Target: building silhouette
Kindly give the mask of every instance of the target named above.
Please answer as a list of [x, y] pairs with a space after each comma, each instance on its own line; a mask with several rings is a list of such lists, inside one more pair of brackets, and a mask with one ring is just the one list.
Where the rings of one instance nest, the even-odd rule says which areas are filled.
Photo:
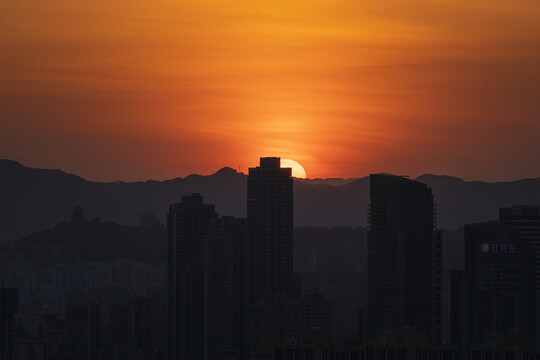
[[463, 331], [462, 324], [464, 318], [465, 320], [466, 308], [466, 299], [467, 290], [465, 287], [465, 270], [451, 270], [450, 275], [450, 289], [449, 293], [450, 297], [449, 302], [450, 311], [449, 332], [450, 343], [460, 346], [465, 346], [468, 340], [462, 336]]
[[522, 237], [530, 243], [535, 254], [535, 259], [536, 267], [535, 274], [536, 308], [536, 322], [535, 326], [539, 331], [536, 332], [535, 344], [540, 347], [540, 262], [540, 206], [514, 206], [512, 207], [499, 209], [499, 220], [510, 225], [519, 231]]
[[151, 300], [151, 326], [152, 348], [159, 352], [163, 356], [167, 353], [168, 327], [169, 319], [167, 289], [165, 288], [152, 288], [150, 292]]
[[293, 301], [293, 180], [291, 176], [291, 168], [281, 168], [279, 157], [260, 158], [260, 166], [249, 169], [247, 196], [247, 219], [249, 235], [249, 292], [250, 296], [249, 327], [250, 357], [265, 359], [270, 358], [273, 347], [287, 338], [288, 334], [298, 331], [301, 326], [301, 314], [299, 305]]
[[248, 318], [248, 241], [246, 220], [232, 217], [223, 217], [211, 221], [208, 233], [204, 243], [204, 359], [220, 359], [230, 357], [236, 359], [247, 359], [248, 353], [248, 338], [247, 334]]
[[113, 302], [108, 308], [108, 324], [107, 341], [104, 352], [103, 357], [114, 359], [128, 359], [133, 357], [135, 352], [135, 345], [133, 341], [133, 316], [131, 299], [123, 299], [123, 301]]
[[260, 167], [249, 168], [247, 204], [247, 217], [250, 240], [250, 297], [252, 303], [278, 296], [285, 298], [292, 298], [293, 288], [293, 181], [291, 175], [291, 168], [280, 168], [280, 158], [276, 157], [260, 158]]
[[434, 203], [431, 189], [422, 183], [398, 176], [378, 174], [370, 177], [370, 203], [368, 245], [368, 337], [375, 338], [383, 332], [396, 333], [406, 329], [413, 329], [428, 336], [429, 341], [436, 342], [440, 337], [440, 325], [438, 334], [435, 319], [440, 316], [440, 308], [436, 308], [436, 293], [435, 289], [437, 257], [434, 238]]
[[295, 290], [299, 297], [305, 295], [316, 293], [324, 294], [324, 300], [329, 300], [332, 304], [332, 332], [337, 337], [350, 335], [358, 330], [358, 316], [359, 308], [366, 314], [367, 290], [367, 230], [360, 227], [336, 227], [332, 228], [318, 227], [296, 227], [294, 235], [294, 246]]
[[201, 359], [204, 349], [204, 324], [203, 320], [204, 302], [204, 275], [203, 260], [204, 240], [207, 234], [211, 220], [217, 218], [214, 205], [204, 204], [202, 196], [198, 194], [193, 194], [189, 196], [182, 196], [182, 202], [170, 205], [168, 216], [168, 269], [169, 321], [169, 358], [186, 360], [191, 359]]
[[332, 305], [330, 301], [324, 300], [322, 294], [313, 293], [303, 297], [301, 301], [302, 315], [302, 333], [323, 333], [332, 334]]
[[109, 327], [108, 336], [108, 340], [115, 345], [122, 345], [126, 347], [131, 344], [133, 327], [132, 316], [132, 311], [131, 304], [126, 301], [124, 302], [116, 302], [110, 305], [108, 311]]
[[137, 351], [147, 351], [152, 349], [152, 303], [150, 298], [143, 297], [139, 297], [132, 300], [132, 337]]
[[13, 341], [14, 319], [14, 314], [16, 314], [18, 310], [18, 289], [14, 288], [0, 288], [0, 359], [11, 360], [13, 355]]
[[529, 242], [521, 236], [519, 231], [505, 223], [493, 221], [493, 222], [465, 225], [465, 254], [466, 260], [465, 265], [466, 297], [462, 320], [462, 344], [468, 340], [472, 345], [483, 345], [493, 349], [503, 346], [510, 336], [518, 334], [524, 346], [533, 344], [536, 332], [535, 325], [535, 255]]
[[90, 360], [97, 359], [102, 346], [102, 325], [103, 321], [102, 316], [102, 308], [100, 302], [74, 302], [67, 305], [65, 313], [66, 319], [65, 359], [82, 360]]

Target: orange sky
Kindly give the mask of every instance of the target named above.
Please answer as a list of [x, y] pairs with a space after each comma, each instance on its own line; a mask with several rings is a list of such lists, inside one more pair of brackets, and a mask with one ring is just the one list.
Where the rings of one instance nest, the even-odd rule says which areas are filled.
[[83, 0], [1, 0], [0, 11], [0, 158], [10, 158], [34, 167], [59, 168], [95, 180], [163, 179], [195, 173], [208, 174], [226, 165], [244, 171], [258, 163], [258, 156], [280, 156], [301, 162], [310, 177], [361, 177], [373, 172], [389, 172], [414, 176], [429, 172], [485, 180], [503, 180], [540, 176], [540, 2], [536, 0], [427, 0], [423, 1], [305, 0], [174, 0], [135, 1]]

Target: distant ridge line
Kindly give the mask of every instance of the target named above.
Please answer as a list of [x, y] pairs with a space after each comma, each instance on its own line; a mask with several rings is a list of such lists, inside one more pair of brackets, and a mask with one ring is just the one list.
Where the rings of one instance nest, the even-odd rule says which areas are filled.
[[[14, 160], [0, 160], [0, 241], [9, 241], [52, 226], [69, 218], [74, 207], [80, 204], [89, 217], [98, 217], [105, 221], [113, 221], [119, 224], [132, 226], [137, 224], [141, 213], [152, 212], [164, 223], [168, 204], [179, 200], [181, 196], [195, 192], [202, 194], [207, 202], [216, 205], [217, 212], [221, 215], [246, 216], [247, 188], [247, 176], [230, 167], [224, 167], [210, 175], [192, 175], [165, 180], [152, 180], [133, 182], [95, 182], [60, 170], [38, 169], [28, 168]], [[464, 224], [498, 219], [498, 207], [540, 204], [540, 178], [522, 179], [510, 182], [472, 182], [446, 175], [425, 174], [414, 179], [432, 188], [438, 211], [438, 222], [440, 229], [455, 230]], [[296, 179], [294, 183], [294, 226], [366, 226], [369, 200], [369, 177], [347, 179], [334, 178], [326, 179]]]

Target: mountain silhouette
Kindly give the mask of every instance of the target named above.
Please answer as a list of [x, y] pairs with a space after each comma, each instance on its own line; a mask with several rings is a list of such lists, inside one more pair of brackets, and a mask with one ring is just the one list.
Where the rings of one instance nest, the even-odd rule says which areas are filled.
[[[169, 204], [180, 201], [182, 195], [197, 192], [204, 196], [205, 202], [215, 204], [217, 212], [222, 215], [246, 216], [247, 176], [228, 167], [223, 168], [211, 175], [194, 175], [163, 181], [127, 182], [93, 182], [59, 170], [35, 169], [26, 167], [17, 162], [9, 160], [0, 160], [0, 241], [13, 240], [39, 230], [43, 230], [70, 219], [72, 209], [80, 204], [89, 218], [98, 217], [105, 221], [112, 221], [125, 225], [133, 226], [138, 224], [140, 213], [153, 212], [164, 223]], [[438, 227], [453, 230], [466, 223], [490, 220], [498, 218], [498, 208], [507, 206], [540, 204], [540, 178], [526, 179], [510, 182], [469, 182], [455, 177], [435, 175], [422, 175], [416, 179], [432, 187], [438, 214]], [[295, 226], [367, 226], [367, 205], [369, 201], [369, 177], [354, 179], [296, 179], [294, 185]]]
[[135, 227], [122, 225], [111, 222], [103, 222], [96, 218], [90, 220], [86, 219], [82, 213], [77, 214], [77, 210], [82, 208], [77, 207], [69, 222], [62, 222], [49, 229], [32, 233], [15, 241], [13, 245], [26, 249], [26, 253], [31, 255], [34, 261], [42, 266], [73, 263], [79, 259], [91, 262], [112, 262], [125, 259], [135, 262], [155, 265], [166, 261], [167, 243], [167, 233], [164, 225], [140, 226]]

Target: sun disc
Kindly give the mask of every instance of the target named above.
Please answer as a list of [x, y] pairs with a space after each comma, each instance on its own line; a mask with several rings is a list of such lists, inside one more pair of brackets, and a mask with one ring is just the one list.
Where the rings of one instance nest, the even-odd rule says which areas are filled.
[[281, 159], [281, 167], [286, 168], [291, 168], [292, 170], [292, 176], [298, 178], [306, 178], [307, 176], [305, 169], [297, 162], [293, 160], [289, 159]]

